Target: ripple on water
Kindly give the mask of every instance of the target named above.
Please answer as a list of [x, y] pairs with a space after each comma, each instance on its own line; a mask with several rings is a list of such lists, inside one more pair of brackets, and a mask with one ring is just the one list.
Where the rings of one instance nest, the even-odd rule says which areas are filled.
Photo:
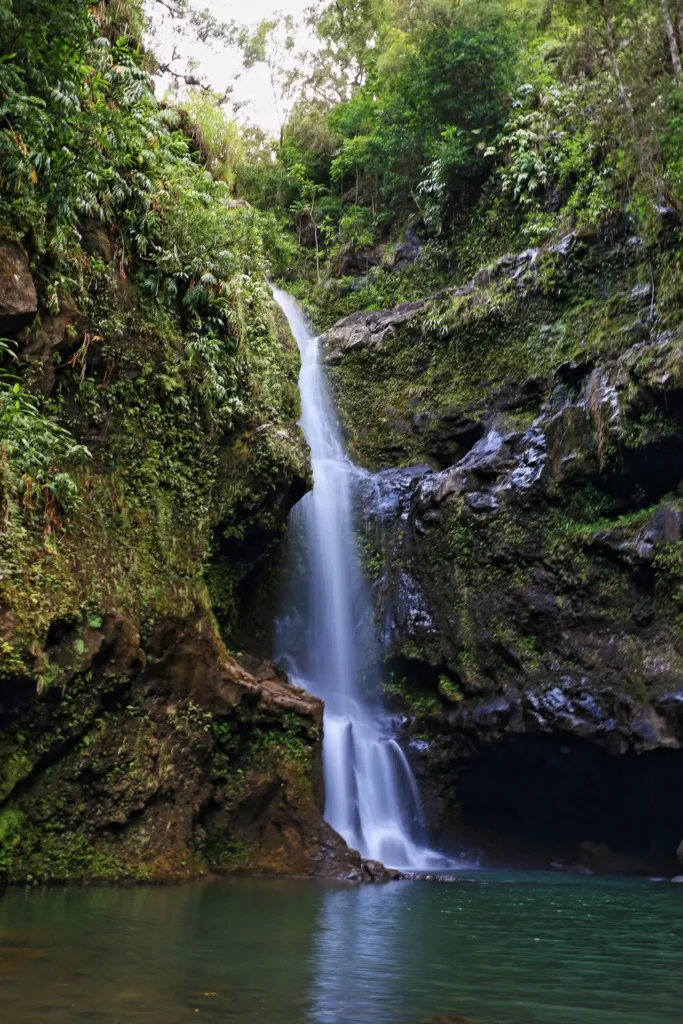
[[450, 1024], [465, 1021], [490, 1024], [681, 1024], [683, 1000], [683, 889], [641, 880], [589, 879], [479, 871], [475, 884], [443, 884], [415, 881], [347, 889], [293, 881], [233, 881], [171, 889], [6, 890], [0, 896], [0, 1020], [12, 1024], [184, 1024], [196, 1020], [258, 1024]]

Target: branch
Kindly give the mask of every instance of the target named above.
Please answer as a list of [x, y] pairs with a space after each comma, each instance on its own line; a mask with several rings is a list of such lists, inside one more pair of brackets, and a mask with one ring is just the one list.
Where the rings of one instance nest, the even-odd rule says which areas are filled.
[[211, 92], [211, 86], [203, 82], [196, 75], [181, 73], [176, 71], [168, 64], [160, 64], [158, 67], [158, 74], [168, 74], [177, 81], [181, 81], [187, 86], [196, 86], [207, 92]]
[[170, 14], [172, 18], [181, 17], [180, 12], [176, 6], [166, 0], [154, 0], [154, 2], [160, 5], [166, 9]]

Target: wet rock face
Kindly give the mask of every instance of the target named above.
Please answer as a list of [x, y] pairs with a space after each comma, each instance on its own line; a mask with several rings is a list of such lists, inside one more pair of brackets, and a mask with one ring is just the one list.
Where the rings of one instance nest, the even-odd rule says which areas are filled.
[[36, 289], [30, 273], [27, 256], [22, 247], [16, 243], [0, 241], [0, 334], [7, 336], [14, 337], [24, 328], [30, 325], [37, 313], [38, 306]]
[[[683, 751], [683, 499], [683, 326], [657, 309], [651, 286], [639, 284], [632, 254], [643, 248], [620, 243], [606, 250], [573, 238], [551, 251], [504, 259], [463, 286], [414, 308], [358, 315], [336, 326], [327, 337], [331, 379], [354, 453], [372, 469], [417, 455], [422, 468], [382, 468], [361, 502], [361, 517], [383, 562], [373, 585], [385, 653], [387, 697], [405, 718], [405, 739], [424, 791], [433, 828], [446, 836], [456, 833], [474, 763], [497, 765], [499, 782], [483, 768], [471, 787], [481, 802], [494, 804], [515, 764], [502, 755], [508, 748], [533, 765], [526, 780], [509, 800], [508, 825], [502, 812], [488, 831], [519, 825], [530, 844], [544, 814], [560, 831], [562, 799], [587, 808], [559, 860], [584, 857], [586, 870], [609, 860], [598, 847], [622, 843], [614, 855], [639, 855], [638, 870], [663, 864], [670, 870], [679, 839], [668, 778], [677, 778]], [[613, 820], [603, 834], [598, 823], [612, 803], [626, 817], [629, 809], [617, 793], [620, 763], [642, 797], [632, 814], [646, 824], [630, 833]], [[455, 409], [469, 431], [462, 447], [435, 444], [416, 424], [442, 424], [445, 409]], [[565, 744], [572, 751], [557, 778], [557, 798], [537, 796], [554, 754]], [[602, 805], [568, 782], [573, 771], [586, 780], [592, 770], [605, 776]], [[645, 776], [663, 793], [656, 816], [648, 818]], [[546, 292], [547, 260], [563, 289]], [[586, 295], [597, 312], [583, 320]], [[583, 277], [584, 262], [590, 263], [590, 282]], [[525, 799], [537, 815], [520, 811]]]
[[361, 859], [324, 823], [321, 760], [322, 702], [292, 685], [270, 664], [253, 665], [251, 673], [227, 655], [208, 618], [199, 611], [192, 618], [161, 621], [144, 643], [128, 620], [111, 616], [96, 628], [67, 624], [54, 631], [51, 658], [65, 667], [63, 685], [38, 696], [27, 689], [2, 707], [2, 776], [0, 790], [0, 874], [11, 881], [42, 880], [177, 881], [212, 871], [243, 871], [362, 879]]
[[425, 307], [423, 302], [403, 303], [392, 310], [387, 310], [376, 313], [355, 313], [330, 329], [324, 336], [322, 340], [326, 360], [330, 365], [339, 361], [349, 352], [365, 349], [376, 350], [392, 337], [397, 328], [411, 321], [415, 313]]
[[500, 497], [508, 493], [524, 494], [540, 481], [547, 466], [548, 458], [546, 438], [540, 429], [534, 428], [521, 434], [517, 433], [503, 434], [493, 428], [471, 450], [468, 454], [451, 468], [427, 477], [421, 485], [416, 507], [428, 515], [430, 509], [450, 498], [465, 495], [468, 506], [476, 511], [493, 512], [497, 509]]
[[566, 733], [572, 736], [590, 740], [613, 754], [642, 753], [659, 749], [683, 749], [683, 728], [678, 713], [678, 703], [683, 697], [683, 678], [680, 692], [662, 694], [645, 705], [626, 694], [605, 692], [597, 696], [578, 682], [565, 677], [560, 684], [541, 690], [524, 692], [512, 691], [475, 701], [465, 699], [446, 715], [449, 728], [464, 735], [470, 730], [481, 742], [493, 743], [509, 735]]

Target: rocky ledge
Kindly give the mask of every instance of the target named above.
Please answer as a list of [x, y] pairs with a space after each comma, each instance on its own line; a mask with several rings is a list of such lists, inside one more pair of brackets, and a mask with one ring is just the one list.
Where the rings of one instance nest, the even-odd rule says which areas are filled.
[[0, 834], [0, 872], [9, 881], [178, 881], [209, 872], [240, 871], [360, 880], [382, 874], [377, 866], [364, 867], [359, 857], [322, 819], [323, 791], [321, 768], [322, 702], [294, 686], [271, 664], [253, 664], [250, 672], [226, 652], [207, 616], [198, 610], [190, 618], [161, 621], [143, 644], [131, 622], [111, 615], [100, 623], [65, 623], [53, 629], [49, 650], [51, 661], [65, 668], [64, 685], [37, 697], [34, 687], [17, 684], [3, 691]]

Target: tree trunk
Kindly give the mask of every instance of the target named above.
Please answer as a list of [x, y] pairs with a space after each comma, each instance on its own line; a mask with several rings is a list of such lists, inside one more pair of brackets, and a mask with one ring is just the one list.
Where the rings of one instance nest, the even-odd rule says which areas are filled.
[[632, 138], [640, 173], [651, 181], [659, 192], [671, 205], [679, 216], [683, 216], [683, 205], [667, 184], [660, 174], [653, 156], [649, 139], [643, 137], [638, 127], [633, 106], [624, 84], [618, 64], [618, 45], [613, 23], [606, 8], [604, 0], [599, 0], [607, 38], [607, 46], [615, 80], [621, 101], [632, 132]]
[[671, 18], [667, 0], [660, 0], [661, 7], [670, 48], [672, 63], [676, 79], [680, 82], [683, 75], [683, 70], [681, 64], [681, 59], [673, 23]]
[[318, 287], [320, 284], [320, 272], [319, 249], [317, 225], [315, 218], [313, 214], [313, 210], [311, 210], [311, 214], [313, 222], [316, 253], [316, 274]]
[[608, 46], [608, 50], [615, 80], [621, 101], [630, 122], [635, 131], [635, 118], [632, 104], [623, 82], [618, 64], [618, 49], [616, 36], [612, 20], [606, 10], [603, 2], [601, 5], [603, 18], [605, 24]]

